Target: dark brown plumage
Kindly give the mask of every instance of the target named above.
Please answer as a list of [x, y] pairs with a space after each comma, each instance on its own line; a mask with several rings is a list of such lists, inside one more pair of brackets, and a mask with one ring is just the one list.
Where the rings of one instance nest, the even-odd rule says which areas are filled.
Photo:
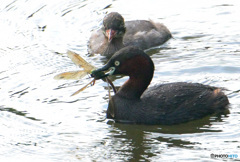
[[[110, 75], [115, 75], [120, 74], [129, 76], [129, 80], [126, 81], [115, 95], [111, 98], [107, 112], [107, 117], [115, 120], [118, 122], [125, 122], [143, 124], [164, 124], [166, 125], [177, 124], [201, 118], [208, 115], [218, 112], [223, 112], [226, 110], [229, 103], [227, 96], [222, 92], [220, 88], [210, 86], [196, 83], [192, 83], [180, 82], [157, 85], [147, 88], [152, 79], [154, 70], [154, 65], [150, 57], [141, 50], [135, 47], [129, 46], [117, 51], [104, 67], [93, 72], [93, 76], [98, 79]], [[111, 69], [110, 73], [105, 75], [99, 76], [100, 72], [106, 71]]]

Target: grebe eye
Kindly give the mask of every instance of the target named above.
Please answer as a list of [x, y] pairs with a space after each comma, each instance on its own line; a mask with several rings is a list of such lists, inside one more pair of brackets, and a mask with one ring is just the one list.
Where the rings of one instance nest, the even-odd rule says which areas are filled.
[[114, 62], [115, 66], [119, 66], [120, 64], [120, 62], [118, 61], [116, 61]]

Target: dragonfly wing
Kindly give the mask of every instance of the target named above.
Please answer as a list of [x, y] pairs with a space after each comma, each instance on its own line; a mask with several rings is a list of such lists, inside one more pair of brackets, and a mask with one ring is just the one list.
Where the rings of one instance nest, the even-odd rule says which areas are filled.
[[92, 70], [96, 68], [94, 66], [90, 64], [86, 61], [80, 56], [74, 52], [70, 51], [67, 51], [68, 57], [77, 65], [82, 67], [87, 73], [91, 73]]
[[74, 71], [66, 72], [59, 74], [54, 77], [54, 79], [58, 80], [62, 79], [69, 80], [78, 80], [82, 78], [87, 75], [87, 72], [83, 70], [81, 71]]

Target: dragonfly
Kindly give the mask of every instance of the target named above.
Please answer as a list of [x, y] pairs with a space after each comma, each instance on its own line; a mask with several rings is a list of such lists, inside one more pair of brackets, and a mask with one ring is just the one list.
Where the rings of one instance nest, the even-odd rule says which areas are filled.
[[[85, 60], [79, 55], [76, 53], [72, 51], [67, 51], [68, 58], [69, 57], [72, 61], [72, 62], [78, 66], [83, 68], [83, 70], [72, 71], [61, 73], [55, 76], [54, 75], [54, 79], [59, 80], [63, 79], [68, 80], [79, 80], [86, 76], [86, 75], [91, 74], [92, 71], [96, 69], [96, 67], [92, 65]], [[89, 85], [93, 86], [95, 83], [96, 79], [94, 77], [94, 79], [90, 81], [90, 82], [80, 89], [72, 94], [71, 96], [77, 95], [79, 93], [86, 89]], [[116, 89], [114, 85], [110, 79], [108, 78], [106, 78], [108, 85], [110, 84], [114, 92], [115, 93], [116, 93]], [[110, 87], [109, 89], [109, 95], [110, 93]]]

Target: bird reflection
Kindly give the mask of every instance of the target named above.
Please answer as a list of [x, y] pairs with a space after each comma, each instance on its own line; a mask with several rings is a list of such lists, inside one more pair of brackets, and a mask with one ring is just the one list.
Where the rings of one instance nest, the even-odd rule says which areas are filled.
[[169, 147], [192, 148], [199, 143], [181, 139], [181, 135], [188, 134], [193, 134], [207, 132], [220, 132], [223, 130], [218, 130], [211, 127], [213, 122], [223, 122], [228, 116], [226, 111], [225, 115], [219, 115], [217, 114], [210, 116], [194, 121], [177, 125], [170, 126], [162, 125], [142, 125], [128, 124], [116, 123], [110, 119], [107, 123], [112, 127], [109, 137], [111, 141], [108, 147], [112, 147], [111, 151], [112, 150], [118, 150], [118, 153], [121, 152], [120, 154], [125, 156], [123, 160], [132, 161], [149, 161], [153, 157], [158, 156], [163, 152], [165, 152], [165, 149]]

